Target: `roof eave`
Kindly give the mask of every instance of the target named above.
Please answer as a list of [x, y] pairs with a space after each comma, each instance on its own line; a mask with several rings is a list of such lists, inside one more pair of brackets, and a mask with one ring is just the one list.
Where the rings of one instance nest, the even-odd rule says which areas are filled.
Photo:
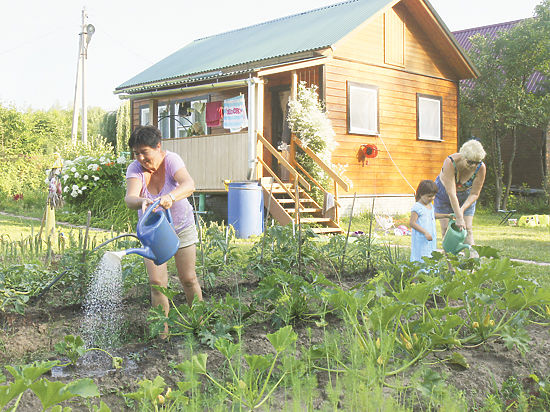
[[314, 49], [286, 55], [272, 57], [268, 59], [263, 59], [227, 67], [216, 68], [207, 71], [187, 74], [180, 76], [158, 80], [153, 82], [138, 83], [124, 87], [117, 87], [113, 93], [118, 94], [125, 93], [129, 94], [165, 88], [177, 87], [210, 80], [214, 81], [233, 76], [252, 73], [265, 68], [283, 64], [287, 64], [314, 58], [322, 57], [325, 50], [330, 49], [330, 46], [323, 46], [322, 48]]

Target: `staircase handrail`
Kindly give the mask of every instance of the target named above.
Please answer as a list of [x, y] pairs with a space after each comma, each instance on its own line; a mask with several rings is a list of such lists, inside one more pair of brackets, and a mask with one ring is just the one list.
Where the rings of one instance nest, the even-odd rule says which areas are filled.
[[[309, 172], [298, 163], [296, 163], [296, 165], [306, 176], [308, 178], [320, 189], [321, 189], [324, 193], [329, 194], [329, 193], [315, 178], [311, 176]], [[341, 207], [341, 206], [335, 199], [335, 202], [336, 206]]]
[[299, 138], [293, 135], [292, 140], [325, 171], [328, 175], [346, 191], [350, 190], [349, 184], [337, 173], [329, 166], [315, 153], [308, 147], [304, 145]]
[[276, 157], [280, 164], [287, 169], [292, 176], [298, 176], [299, 182], [307, 191], [311, 190], [311, 186], [282, 155], [271, 145], [271, 143], [266, 140], [261, 133], [257, 133], [258, 140], [262, 143], [262, 145], [270, 151], [272, 155]]
[[296, 201], [296, 198], [288, 188], [281, 180], [272, 170], [260, 157], [257, 157], [257, 159], [266, 169], [269, 173], [281, 186], [286, 192], [292, 200]]

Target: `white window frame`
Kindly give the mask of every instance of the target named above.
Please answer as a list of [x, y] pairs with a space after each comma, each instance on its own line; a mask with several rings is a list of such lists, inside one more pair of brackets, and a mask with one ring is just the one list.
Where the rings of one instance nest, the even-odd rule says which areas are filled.
[[348, 122], [347, 126], [348, 134], [379, 135], [379, 88], [373, 85], [351, 82], [347, 82], [347, 118]]
[[419, 140], [442, 141], [442, 97], [417, 93], [417, 137]]
[[140, 108], [140, 124], [141, 126], [150, 125], [151, 119], [150, 114], [150, 110], [149, 106], [144, 106]]
[[158, 127], [161, 133], [162, 138], [170, 138], [170, 124], [171, 120], [170, 113], [170, 107], [168, 103], [163, 104], [158, 106]]

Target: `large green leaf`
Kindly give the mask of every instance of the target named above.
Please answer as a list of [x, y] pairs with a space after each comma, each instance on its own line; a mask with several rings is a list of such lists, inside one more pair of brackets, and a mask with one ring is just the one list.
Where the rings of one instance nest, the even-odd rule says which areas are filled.
[[287, 348], [293, 343], [297, 340], [297, 334], [292, 330], [292, 326], [288, 325], [271, 334], [267, 334], [267, 337], [275, 349], [278, 354], [283, 351]]
[[22, 378], [16, 378], [11, 384], [5, 385], [0, 386], [0, 408], [2, 408], [15, 398], [25, 391], [28, 387]]
[[67, 385], [58, 381], [50, 381], [46, 379], [41, 379], [31, 384], [30, 388], [40, 400], [44, 409], [46, 409], [63, 401], [76, 396], [67, 390]]

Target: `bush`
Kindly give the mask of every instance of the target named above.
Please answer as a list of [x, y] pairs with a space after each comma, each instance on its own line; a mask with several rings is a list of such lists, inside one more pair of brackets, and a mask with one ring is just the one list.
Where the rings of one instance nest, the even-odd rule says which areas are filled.
[[74, 212], [84, 215], [89, 209], [94, 217], [94, 222], [124, 230], [133, 225], [135, 218], [135, 212], [128, 209], [124, 203], [125, 187], [125, 173], [129, 159], [123, 156], [116, 158], [110, 155], [104, 155], [98, 158], [90, 156], [81, 156], [71, 161], [65, 161], [60, 177], [63, 187], [63, 192], [66, 203]]

